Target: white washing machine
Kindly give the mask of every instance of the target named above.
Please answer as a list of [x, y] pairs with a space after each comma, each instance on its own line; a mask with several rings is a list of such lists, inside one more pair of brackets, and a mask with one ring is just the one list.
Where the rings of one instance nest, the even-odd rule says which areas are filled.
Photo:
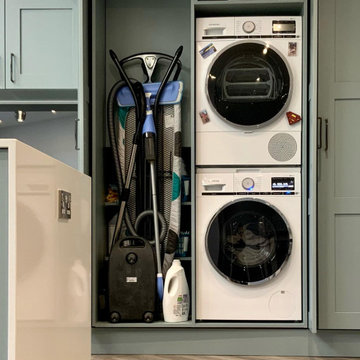
[[196, 165], [280, 165], [284, 164], [301, 165], [302, 68], [302, 17], [280, 16], [282, 17], [237, 17], [197, 18], [196, 24]]
[[280, 168], [244, 169], [223, 168], [219, 169], [198, 169], [197, 178], [196, 215], [196, 320], [279, 321], [302, 321], [302, 251], [301, 228], [301, 177], [299, 168]]

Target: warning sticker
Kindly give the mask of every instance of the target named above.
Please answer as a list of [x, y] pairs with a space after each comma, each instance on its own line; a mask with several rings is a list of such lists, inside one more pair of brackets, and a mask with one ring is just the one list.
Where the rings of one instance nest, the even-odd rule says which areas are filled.
[[209, 44], [199, 51], [200, 55], [205, 59], [217, 51], [213, 43], [209, 43]]

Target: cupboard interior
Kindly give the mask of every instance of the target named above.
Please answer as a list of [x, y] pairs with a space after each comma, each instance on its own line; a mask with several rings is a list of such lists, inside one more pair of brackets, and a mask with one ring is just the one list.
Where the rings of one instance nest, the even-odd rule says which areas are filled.
[[[93, 254], [93, 327], [141, 327], [150, 325], [128, 323], [110, 324], [107, 320], [105, 308], [106, 268], [104, 260], [106, 252], [106, 244], [109, 234], [109, 223], [115, 212], [114, 206], [105, 206], [106, 187], [111, 176], [112, 159], [109, 153], [105, 114], [107, 95], [114, 83], [121, 78], [109, 55], [109, 49], [114, 50], [119, 59], [142, 52], [160, 52], [172, 55], [181, 44], [184, 48], [181, 58], [182, 68], [179, 79], [185, 84], [182, 102], [182, 143], [187, 154], [187, 165], [190, 169], [191, 179], [194, 179], [195, 172], [194, 163], [194, 128], [193, 124], [194, 110], [194, 62], [193, 57], [195, 17], [262, 15], [306, 15], [306, 7], [304, 1], [222, 1], [199, 1], [179, 0], [175, 2], [169, 2], [165, 0], [153, 0], [150, 5], [146, 0], [137, 0], [130, 2], [111, 0], [105, 2], [94, 0], [92, 24], [93, 38], [92, 48], [93, 58], [92, 70], [93, 84], [92, 90], [93, 112], [93, 169], [94, 173], [93, 196], [94, 235]], [[190, 227], [191, 248], [191, 255], [188, 260], [182, 262], [187, 274], [192, 297], [192, 309], [194, 309], [195, 276], [193, 236], [194, 230], [194, 205], [191, 201], [188, 205], [182, 205], [182, 217], [186, 218], [184, 227]], [[196, 325], [194, 317], [190, 317], [189, 322], [178, 326], [191, 327]], [[149, 326], [160, 327], [170, 325], [163, 323], [155, 323]], [[190, 188], [194, 193], [194, 183]]]

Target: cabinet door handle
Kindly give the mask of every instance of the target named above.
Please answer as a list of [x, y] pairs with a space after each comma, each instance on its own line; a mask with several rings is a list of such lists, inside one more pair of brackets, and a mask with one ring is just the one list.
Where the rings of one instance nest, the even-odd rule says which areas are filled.
[[10, 60], [10, 79], [12, 83], [15, 83], [14, 74], [14, 66], [15, 54], [11, 53]]
[[318, 140], [317, 149], [321, 149], [322, 147], [322, 117], [318, 117], [317, 119], [318, 123]]
[[80, 150], [79, 146], [78, 145], [78, 124], [80, 120], [81, 119], [75, 119], [75, 150]]
[[327, 151], [328, 149], [328, 119], [325, 119], [325, 146], [324, 150]]

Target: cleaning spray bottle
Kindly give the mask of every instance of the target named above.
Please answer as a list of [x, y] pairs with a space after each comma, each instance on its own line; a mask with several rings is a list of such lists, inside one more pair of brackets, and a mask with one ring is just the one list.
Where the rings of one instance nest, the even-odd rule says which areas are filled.
[[190, 304], [189, 289], [186, 278], [184, 269], [181, 264], [180, 260], [174, 259], [172, 265], [166, 275], [164, 290], [163, 303], [163, 310], [164, 318], [165, 322], [179, 322], [188, 320]]

